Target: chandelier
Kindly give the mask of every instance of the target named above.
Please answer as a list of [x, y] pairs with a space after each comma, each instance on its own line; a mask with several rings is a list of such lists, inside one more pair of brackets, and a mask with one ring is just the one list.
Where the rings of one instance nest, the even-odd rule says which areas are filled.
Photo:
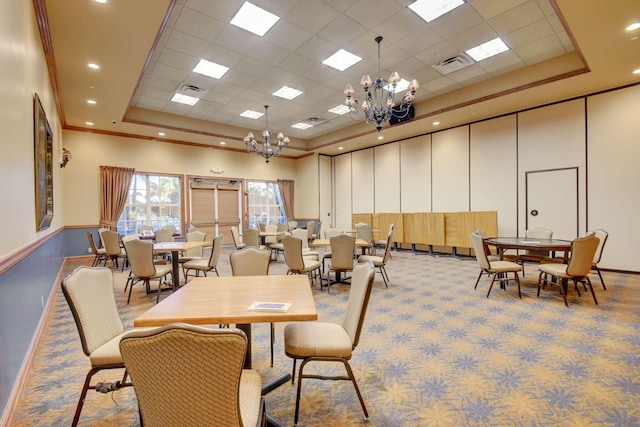
[[408, 116], [415, 96], [415, 92], [419, 87], [417, 80], [413, 79], [408, 86], [408, 90], [402, 98], [399, 103], [395, 100], [398, 83], [401, 79], [397, 72], [393, 72], [387, 81], [380, 76], [380, 42], [384, 39], [380, 35], [374, 39], [378, 45], [378, 71], [376, 79], [372, 81], [371, 77], [368, 75], [363, 76], [360, 83], [363, 87], [365, 92], [365, 98], [360, 106], [358, 102], [353, 96], [355, 91], [351, 85], [347, 84], [344, 90], [346, 97], [345, 104], [349, 109], [349, 113], [353, 119], [359, 119], [362, 114], [367, 124], [375, 122], [377, 131], [380, 132], [384, 122], [388, 122], [393, 118], [402, 119]]
[[265, 105], [265, 129], [261, 135], [261, 141], [256, 141], [252, 132], [248, 133], [244, 140], [247, 152], [256, 154], [264, 157], [267, 163], [269, 163], [270, 157], [279, 156], [282, 154], [283, 150], [287, 148], [290, 141], [289, 138], [284, 136], [282, 132], [279, 132], [276, 137], [277, 141], [274, 141], [272, 133], [268, 129], [268, 105]]

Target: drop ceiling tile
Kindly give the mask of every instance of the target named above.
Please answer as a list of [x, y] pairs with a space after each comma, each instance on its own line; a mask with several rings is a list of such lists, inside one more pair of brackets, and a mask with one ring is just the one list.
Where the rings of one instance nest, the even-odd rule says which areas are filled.
[[451, 79], [444, 76], [442, 76], [424, 83], [424, 88], [427, 90], [437, 95], [438, 94], [445, 93], [463, 87]]
[[402, 6], [394, 1], [380, 0], [359, 0], [352, 5], [352, 6], [345, 10], [345, 15], [358, 22], [365, 23], [368, 28], [376, 28], [386, 20], [389, 16], [393, 15], [402, 9]]
[[249, 74], [254, 76], [259, 77], [267, 70], [273, 67], [272, 66], [256, 59], [251, 57], [246, 56], [241, 59], [232, 70], [238, 71]]
[[174, 31], [171, 36], [166, 42], [165, 47], [174, 51], [182, 52], [182, 53], [196, 57], [201, 57], [207, 50], [210, 44], [203, 40], [179, 31]]
[[435, 30], [439, 35], [445, 39], [447, 39], [457, 34], [480, 24], [483, 20], [480, 14], [469, 4], [467, 3], [430, 22], [429, 26]]
[[411, 53], [415, 53], [436, 45], [444, 41], [444, 39], [430, 27], [424, 27], [412, 33], [399, 41], [405, 50]]
[[281, 86], [287, 85], [287, 86], [291, 87], [295, 85], [298, 90], [301, 90], [297, 84], [296, 86], [293, 82], [296, 76], [297, 75], [287, 70], [276, 67], [273, 67], [264, 73], [263, 72], [262, 78], [276, 83]]
[[245, 0], [190, 0], [186, 2], [185, 8], [186, 7], [194, 11], [219, 20], [223, 22], [229, 22], [241, 7]]
[[173, 81], [180, 82], [184, 81], [186, 77], [190, 74], [190, 72], [163, 64], [159, 63], [154, 67], [153, 75], [160, 78], [164, 78]]
[[493, 40], [498, 36], [494, 30], [485, 22], [479, 24], [454, 36], [450, 37], [447, 41], [461, 52], [477, 46], [487, 41]]
[[508, 51], [482, 61], [477, 65], [488, 73], [495, 76], [517, 69], [526, 65], [514, 51]]
[[201, 58], [223, 65], [227, 67], [232, 68], [244, 57], [244, 55], [226, 47], [216, 44], [211, 44], [205, 52]]
[[337, 51], [337, 46], [319, 37], [314, 36], [299, 47], [295, 52], [298, 55], [311, 59], [317, 63], [321, 63], [325, 59]]
[[534, 41], [548, 36], [554, 34], [553, 30], [550, 25], [547, 19], [542, 19], [504, 35], [502, 38], [505, 43], [512, 49], [534, 42]]
[[173, 28], [184, 33], [203, 40], [207, 42], [212, 42], [225, 28], [225, 24], [218, 20], [199, 13], [191, 9], [183, 8]]
[[339, 15], [318, 33], [320, 37], [339, 46], [341, 46], [352, 41], [367, 32], [367, 28], [361, 25], [347, 16], [343, 15]]
[[275, 65], [279, 63], [291, 53], [290, 51], [270, 42], [267, 40], [262, 40], [249, 52], [249, 56], [263, 62], [271, 65]]
[[516, 53], [523, 59], [523, 61], [529, 65], [566, 53], [566, 51], [557, 36], [551, 35], [547, 37], [536, 41], [527, 45], [515, 49]]
[[502, 14], [488, 20], [489, 24], [497, 31], [499, 35], [507, 34], [521, 28], [540, 20], [545, 16], [535, 0], [529, 0], [529, 1]]
[[215, 39], [215, 44], [223, 46], [231, 50], [241, 54], [247, 54], [260, 42], [261, 37], [232, 25], [228, 25], [221, 31]]
[[339, 16], [340, 12], [323, 2], [316, 0], [301, 0], [297, 5], [286, 17], [286, 20], [315, 34]]
[[490, 75], [478, 65], [473, 65], [452, 73], [447, 76], [452, 80], [464, 86], [468, 86], [474, 83], [487, 79]]
[[358, 2], [358, 0], [323, 0], [326, 4], [332, 7], [341, 12], [344, 12]]
[[492, 0], [469, 0], [469, 3], [486, 21], [505, 12], [524, 3], [529, 0], [498, 0], [500, 1]]
[[168, 49], [163, 49], [162, 53], [158, 59], [158, 63], [176, 68], [182, 70], [186, 71], [191, 72], [199, 60], [193, 56], [189, 55], [176, 51]]
[[166, 100], [155, 97], [148, 97], [143, 95], [135, 105], [140, 108], [149, 109], [159, 111], [163, 108], [166, 103]]
[[286, 69], [300, 75], [304, 73], [309, 70], [317, 64], [316, 62], [304, 57], [294, 53], [289, 55], [281, 61], [278, 65], [278, 67]]
[[246, 87], [250, 85], [258, 79], [255, 76], [242, 72], [234, 70], [230, 70], [225, 74], [224, 78], [226, 82], [242, 87]]
[[460, 53], [460, 50], [455, 47], [445, 40], [444, 42], [438, 44], [415, 54], [414, 55], [415, 57], [426, 64], [432, 65], [440, 62], [445, 59]]
[[290, 51], [294, 51], [313, 36], [314, 34], [288, 21], [283, 21], [269, 31], [269, 40], [279, 46]]

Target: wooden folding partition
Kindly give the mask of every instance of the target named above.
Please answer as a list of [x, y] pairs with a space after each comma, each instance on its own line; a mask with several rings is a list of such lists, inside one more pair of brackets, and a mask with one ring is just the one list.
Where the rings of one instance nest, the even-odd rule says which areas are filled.
[[443, 213], [407, 213], [403, 214], [404, 226], [404, 235], [405, 241], [415, 244], [445, 246], [445, 217]]

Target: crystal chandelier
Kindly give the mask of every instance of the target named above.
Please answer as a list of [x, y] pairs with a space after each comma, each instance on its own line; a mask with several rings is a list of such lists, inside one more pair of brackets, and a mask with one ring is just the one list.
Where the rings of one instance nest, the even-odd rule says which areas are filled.
[[261, 141], [256, 141], [252, 132], [248, 133], [244, 140], [247, 152], [256, 154], [264, 157], [267, 163], [268, 163], [271, 157], [282, 155], [283, 150], [287, 148], [290, 141], [289, 138], [284, 136], [282, 132], [277, 133], [277, 142], [273, 140], [273, 135], [268, 129], [268, 105], [265, 105], [265, 129], [260, 136], [262, 136]]
[[349, 109], [350, 114], [353, 119], [359, 119], [362, 114], [364, 116], [366, 123], [375, 123], [377, 131], [380, 132], [384, 122], [389, 122], [391, 118], [402, 119], [408, 116], [415, 96], [415, 92], [419, 87], [417, 80], [413, 79], [408, 86], [408, 90], [398, 104], [395, 99], [397, 86], [401, 79], [397, 72], [393, 72], [387, 81], [380, 76], [380, 42], [384, 39], [380, 35], [374, 39], [378, 44], [378, 73], [376, 79], [372, 81], [371, 77], [368, 75], [363, 76], [361, 82], [365, 92], [365, 98], [361, 105], [353, 98], [354, 90], [350, 84], [346, 85], [344, 92], [346, 96], [345, 104]]

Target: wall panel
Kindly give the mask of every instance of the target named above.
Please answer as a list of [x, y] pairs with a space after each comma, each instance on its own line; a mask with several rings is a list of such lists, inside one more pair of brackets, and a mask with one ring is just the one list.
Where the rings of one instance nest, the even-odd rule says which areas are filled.
[[463, 126], [432, 134], [432, 162], [433, 166], [432, 183], [433, 198], [432, 211], [438, 212], [461, 211], [469, 211], [469, 126]]
[[401, 212], [431, 212], [431, 135], [426, 135], [401, 142], [400, 151], [400, 186]]
[[353, 212], [374, 212], [374, 149], [368, 149], [351, 153], [352, 163], [352, 196]]
[[637, 244], [640, 240], [640, 227], [638, 223], [640, 204], [638, 193], [640, 182], [640, 146], [639, 142], [640, 124], [638, 109], [640, 98], [640, 85], [591, 97], [588, 101], [588, 154], [588, 200], [589, 206], [587, 230], [602, 228], [609, 233], [600, 267], [636, 271], [640, 270], [640, 257]]
[[375, 148], [375, 212], [400, 212], [400, 143], [393, 143], [380, 146]]
[[323, 223], [323, 230], [331, 227], [333, 223], [332, 210], [332, 200], [333, 196], [332, 189], [332, 176], [331, 157], [319, 155], [318, 158], [318, 166], [319, 184], [318, 188], [319, 194], [319, 211], [320, 219]]
[[345, 230], [351, 228], [351, 216], [352, 212], [351, 195], [352, 191], [351, 178], [352, 173], [351, 162], [351, 154], [345, 154], [334, 158], [334, 180], [333, 184], [334, 194], [334, 205], [335, 219], [334, 227]]
[[518, 232], [517, 227], [518, 209], [517, 190], [517, 161], [517, 117], [516, 114], [472, 124], [470, 130], [470, 211], [498, 211], [498, 236], [516, 236]]

